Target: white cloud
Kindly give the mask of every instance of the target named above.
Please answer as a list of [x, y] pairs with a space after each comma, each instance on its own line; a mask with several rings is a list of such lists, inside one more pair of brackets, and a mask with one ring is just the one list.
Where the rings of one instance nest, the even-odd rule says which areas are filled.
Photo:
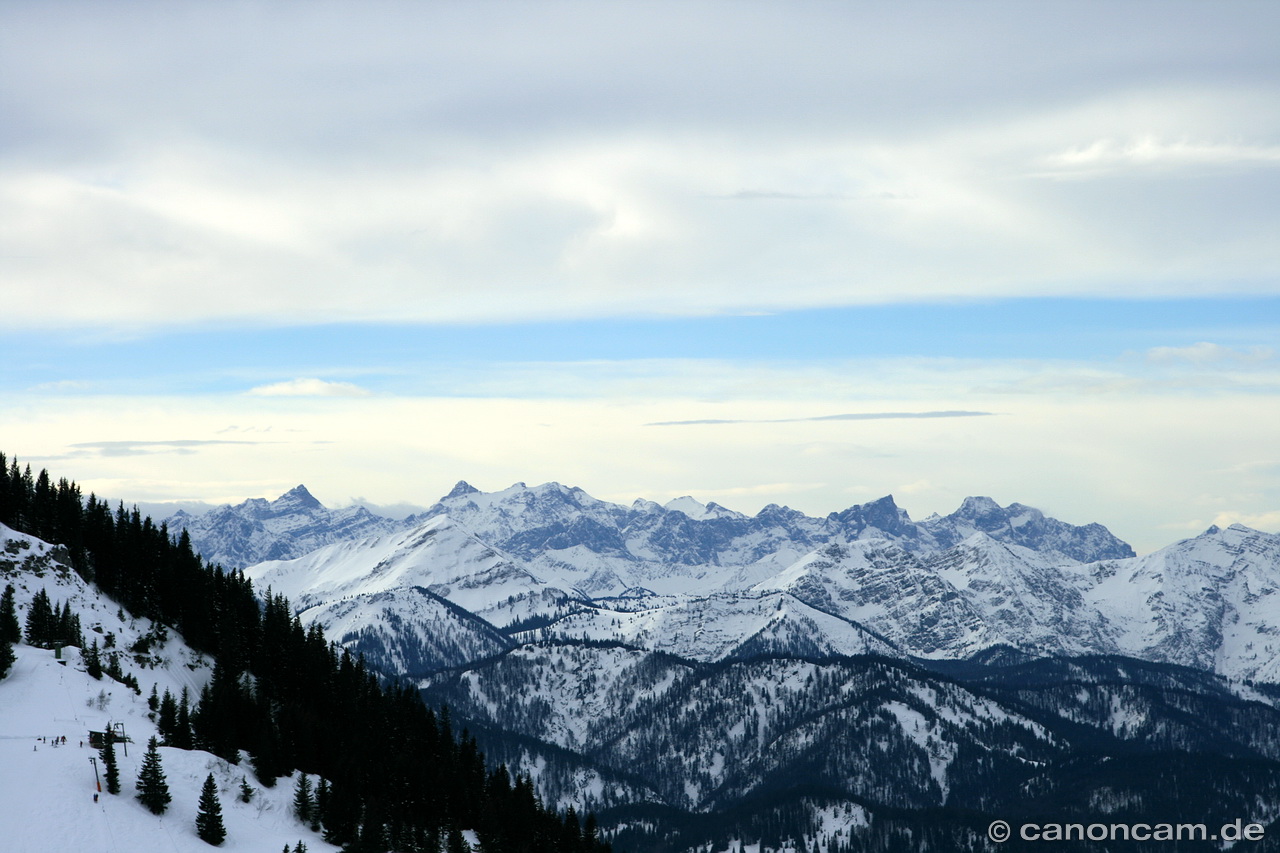
[[1241, 524], [1247, 527], [1268, 532], [1280, 532], [1280, 510], [1264, 512], [1245, 512], [1232, 510], [1218, 513], [1212, 522], [1220, 527], [1226, 527], [1232, 524]]
[[1147, 350], [1146, 358], [1149, 362], [1157, 364], [1170, 364], [1187, 363], [1203, 365], [1221, 363], [1257, 363], [1269, 361], [1274, 358], [1275, 352], [1271, 347], [1255, 346], [1243, 350], [1208, 342], [1199, 342], [1193, 345], [1182, 347], [1158, 347]]
[[298, 378], [292, 380], [254, 387], [245, 393], [249, 395], [263, 397], [364, 397], [371, 396], [371, 392], [352, 383], [327, 381], [316, 378]]
[[1148, 136], [1127, 141], [1112, 139], [1098, 139], [1087, 145], [1063, 151], [1046, 158], [1047, 165], [1061, 174], [1095, 175], [1121, 169], [1149, 169], [1203, 166], [1280, 166], [1280, 146], [1163, 140]]

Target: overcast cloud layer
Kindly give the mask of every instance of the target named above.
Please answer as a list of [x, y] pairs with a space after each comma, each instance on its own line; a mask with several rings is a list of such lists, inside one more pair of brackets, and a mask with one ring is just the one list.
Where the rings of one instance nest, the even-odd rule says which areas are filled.
[[488, 489], [555, 479], [620, 502], [691, 495], [748, 512], [774, 501], [820, 515], [891, 492], [916, 516], [953, 510], [968, 493], [1033, 504], [1075, 523], [1101, 521], [1145, 551], [1218, 522], [1280, 529], [1280, 359], [1280, 4], [1264, 2], [252, 2], [5, 2], [0, 22], [0, 450], [123, 500], [216, 502], [275, 496], [302, 481], [331, 504], [360, 495], [377, 504], [429, 504], [461, 478]]
[[981, 296], [1277, 293], [1280, 268], [1280, 51], [1280, 7], [1265, 3], [468, 3], [276, 4], [7, 2], [0, 10], [0, 278], [7, 325], [141, 327], [214, 321], [489, 320], [725, 312]]

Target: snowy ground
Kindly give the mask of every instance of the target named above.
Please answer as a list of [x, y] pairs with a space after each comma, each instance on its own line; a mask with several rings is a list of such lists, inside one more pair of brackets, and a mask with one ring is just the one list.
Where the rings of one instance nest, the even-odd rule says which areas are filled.
[[[65, 666], [51, 652], [19, 644], [15, 649], [18, 659], [8, 677], [0, 682], [0, 847], [7, 853], [163, 853], [210, 850], [196, 835], [194, 824], [201, 785], [210, 772], [217, 781], [227, 837], [220, 849], [274, 853], [301, 840], [312, 853], [337, 850], [291, 816], [293, 780], [281, 778], [274, 789], [262, 789], [247, 768], [231, 765], [205, 752], [161, 748], [162, 763], [173, 800], [166, 814], [155, 817], [134, 798], [136, 781], [147, 740], [156, 731], [148, 719], [146, 698], [106, 678], [97, 682], [79, 669], [79, 651], [67, 648]], [[127, 758], [121, 744], [116, 746], [122, 793], [114, 796], [103, 792], [95, 804], [95, 773], [89, 758], [99, 755], [84, 742], [90, 729], [102, 730], [108, 722], [122, 722], [130, 739]], [[239, 802], [240, 777], [245, 776], [255, 791], [249, 804]], [[53, 746], [54, 739], [66, 736], [66, 746]]]
[[[292, 816], [293, 779], [280, 779], [272, 790], [260, 787], [248, 767], [233, 766], [207, 752], [159, 749], [173, 802], [163, 816], [152, 815], [135, 798], [135, 784], [148, 739], [157, 733], [146, 701], [153, 684], [178, 696], [186, 686], [195, 697], [209, 676], [209, 663], [169, 631], [166, 641], [157, 640], [148, 654], [121, 653], [121, 666], [139, 680], [142, 695], [108, 677], [94, 680], [84, 670], [79, 648], [65, 647], [60, 661], [53, 651], [15, 644], [16, 664], [0, 684], [0, 850], [4, 853], [176, 853], [211, 849], [194, 832], [200, 790], [208, 773], [217, 781], [227, 836], [220, 850], [274, 853], [303, 841], [311, 853], [337, 851]], [[55, 559], [49, 545], [0, 526], [0, 542], [6, 560], [0, 566], [0, 584], [14, 584], [20, 623], [37, 592], [43, 589], [57, 607], [66, 601], [80, 620], [86, 642], [123, 651], [154, 630], [149, 620], [134, 620]], [[121, 790], [119, 795], [97, 794], [94, 767], [88, 759], [99, 755], [86, 744], [89, 730], [102, 731], [121, 722], [130, 742], [117, 745]], [[238, 800], [241, 777], [246, 777], [254, 792], [248, 804]], [[53, 744], [65, 736], [66, 745]]]

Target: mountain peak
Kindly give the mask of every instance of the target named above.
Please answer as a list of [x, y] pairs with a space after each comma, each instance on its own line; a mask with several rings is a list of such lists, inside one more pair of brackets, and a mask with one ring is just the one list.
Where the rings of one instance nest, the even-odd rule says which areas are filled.
[[1002, 508], [992, 498], [985, 496], [969, 496], [964, 499], [956, 514], [965, 517], [972, 517], [998, 511]]
[[300, 484], [282, 495], [270, 504], [273, 508], [279, 509], [284, 507], [302, 509], [323, 509], [323, 505], [314, 497], [304, 485]]
[[445, 497], [445, 499], [460, 497], [467, 495], [480, 493], [480, 490], [476, 488], [464, 480], [459, 480], [452, 489]]

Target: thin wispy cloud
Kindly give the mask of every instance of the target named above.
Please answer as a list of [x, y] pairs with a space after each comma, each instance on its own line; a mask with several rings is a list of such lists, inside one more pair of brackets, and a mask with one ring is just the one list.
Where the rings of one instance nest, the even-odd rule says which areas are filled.
[[371, 392], [352, 383], [327, 381], [316, 378], [300, 378], [291, 380], [254, 387], [245, 393], [251, 396], [268, 397], [371, 397]]
[[1153, 136], [1127, 141], [1100, 139], [1085, 146], [1067, 150], [1046, 158], [1050, 169], [1062, 175], [1098, 175], [1121, 169], [1150, 169], [1207, 166], [1280, 166], [1280, 146], [1161, 140]]
[[1179, 347], [1154, 347], [1146, 352], [1145, 357], [1148, 362], [1161, 365], [1194, 364], [1202, 365], [1227, 363], [1236, 364], [1258, 364], [1270, 361], [1275, 358], [1275, 350], [1265, 346], [1255, 346], [1244, 349], [1240, 349], [1209, 342], [1199, 342], [1189, 346]]
[[268, 442], [221, 440], [170, 440], [166, 441], [126, 440], [114, 441], [80, 442], [69, 445], [80, 453], [105, 457], [114, 457], [148, 455], [164, 453], [193, 454], [204, 448], [229, 445], [256, 445]]
[[805, 417], [769, 419], [705, 419], [653, 422], [645, 426], [653, 426], [719, 425], [724, 424], [772, 424], [833, 421], [858, 421], [904, 419], [921, 419], [956, 418], [994, 416], [994, 412], [972, 411], [928, 411], [924, 412], [883, 412], [851, 413]]

